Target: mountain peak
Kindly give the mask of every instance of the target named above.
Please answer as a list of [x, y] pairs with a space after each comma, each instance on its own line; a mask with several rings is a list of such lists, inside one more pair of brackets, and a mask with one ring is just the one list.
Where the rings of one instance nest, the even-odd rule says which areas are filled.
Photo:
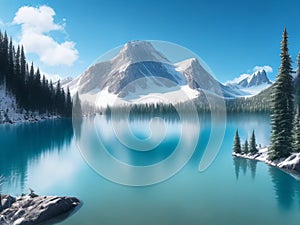
[[257, 75], [262, 74], [266, 75], [266, 71], [263, 69], [261, 69], [256, 71], [252, 74], [254, 75]]
[[261, 69], [263, 70], [259, 70], [255, 72], [248, 78], [248, 82], [247, 87], [257, 86], [263, 84], [272, 84], [272, 83], [268, 78], [265, 70]]
[[262, 70], [255, 71], [253, 74], [243, 74], [239, 76], [241, 77], [236, 78], [231, 81], [227, 81], [225, 85], [230, 86], [239, 86], [244, 88], [248, 88], [254, 86], [258, 86], [262, 84], [272, 84], [272, 83], [267, 76], [267, 75], [266, 71], [262, 69]]
[[187, 59], [186, 59], [182, 61], [175, 64], [175, 66], [179, 67], [180, 70], [185, 70], [189, 67], [193, 67], [197, 66], [195, 65], [200, 66], [200, 64], [197, 58], [189, 58]]
[[246, 93], [250, 93], [251, 95], [259, 93], [259, 92], [268, 87], [272, 84], [272, 83], [267, 76], [266, 70], [262, 69], [250, 74], [243, 74], [236, 78], [231, 81], [227, 81], [225, 84], [226, 86], [231, 87], [242, 90]]
[[266, 80], [270, 80], [267, 78], [267, 74], [265, 70], [263, 69], [259, 70], [258, 70], [254, 72], [251, 76], [252, 77], [258, 77], [262, 78]]
[[133, 41], [127, 42], [116, 57], [117, 59], [115, 60], [119, 61], [120, 59], [124, 61], [128, 61], [131, 63], [133, 63], [145, 61], [152, 61], [166, 63], [170, 63], [170, 61], [163, 54], [156, 50], [150, 42], [146, 41], [143, 41], [135, 40]]

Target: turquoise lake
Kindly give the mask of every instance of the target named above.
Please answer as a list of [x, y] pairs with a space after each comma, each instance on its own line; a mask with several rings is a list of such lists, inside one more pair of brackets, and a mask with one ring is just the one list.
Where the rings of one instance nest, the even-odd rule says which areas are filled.
[[[80, 128], [73, 129], [71, 120], [56, 120], [30, 124], [8, 125], [0, 125], [0, 174], [6, 178], [1, 187], [0, 192], [16, 195], [29, 192], [29, 188], [34, 189], [36, 193], [43, 195], [58, 195], [77, 196], [83, 203], [82, 207], [70, 217], [57, 224], [64, 225], [173, 225], [178, 224], [197, 225], [201, 224], [206, 225], [267, 225], [298, 225], [300, 220], [300, 182], [282, 171], [259, 162], [242, 159], [235, 159], [231, 156], [233, 139], [237, 127], [243, 141], [255, 129], [257, 144], [264, 146], [269, 144], [270, 134], [270, 119], [268, 115], [243, 114], [241, 115], [228, 115], [224, 139], [216, 158], [206, 170], [199, 172], [199, 163], [204, 153], [211, 132], [210, 119], [206, 117], [200, 117], [200, 131], [198, 135], [195, 150], [185, 166], [168, 179], [152, 185], [136, 187], [124, 185], [113, 182], [99, 174], [91, 164], [95, 165], [99, 158], [91, 152], [89, 163], [86, 162], [88, 156], [83, 152], [92, 148], [98, 149], [89, 132], [98, 131], [94, 135], [102, 140], [107, 151], [115, 158], [132, 165], [141, 167], [159, 163], [172, 155], [182, 133], [193, 135], [194, 124], [189, 125], [190, 131], [180, 131], [181, 122], [175, 119], [165, 120], [165, 139], [152, 151], [141, 152], [133, 150], [118, 141], [111, 126], [113, 122], [122, 127], [122, 121], [113, 121], [103, 116], [98, 116], [84, 119]], [[132, 133], [141, 140], [146, 140], [151, 133], [148, 120], [140, 118], [129, 122]], [[81, 142], [90, 137], [91, 142], [86, 145], [85, 151]], [[123, 175], [127, 171], [120, 171], [120, 179], [125, 179]], [[128, 133], [124, 130], [123, 137], [127, 138]]]

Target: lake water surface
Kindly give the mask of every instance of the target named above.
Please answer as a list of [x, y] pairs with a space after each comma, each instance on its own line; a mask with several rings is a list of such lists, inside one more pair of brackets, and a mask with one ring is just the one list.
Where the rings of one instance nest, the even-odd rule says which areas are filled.
[[[229, 225], [236, 224], [251, 225], [255, 224], [260, 225], [270, 224], [275, 225], [298, 225], [300, 220], [300, 182], [276, 168], [268, 166], [263, 163], [244, 159], [234, 159], [231, 154], [235, 129], [239, 128], [240, 135], [243, 141], [255, 128], [257, 144], [268, 145], [270, 137], [270, 119], [268, 115], [244, 115], [228, 116], [223, 143], [217, 156], [208, 169], [202, 172], [198, 170], [199, 163], [206, 147], [210, 133], [210, 118], [200, 118], [201, 127], [196, 149], [188, 163], [177, 173], [168, 180], [152, 185], [137, 187], [122, 185], [110, 181], [97, 173], [84, 159], [86, 155], [83, 149], [79, 150], [81, 138], [87, 138], [91, 129], [97, 130], [98, 138], [102, 139], [107, 151], [117, 159], [121, 159], [126, 164], [137, 166], [146, 166], [158, 163], [172, 155], [181, 135], [179, 127], [183, 123], [176, 120], [170, 120], [166, 122], [164, 140], [153, 151], [141, 152], [125, 147], [124, 143], [119, 143], [111, 127], [112, 121], [102, 116], [83, 120], [81, 130], [73, 130], [71, 121], [65, 120], [55, 120], [32, 124], [10, 125], [0, 125], [0, 174], [5, 177], [5, 181], [1, 188], [1, 192], [15, 194], [28, 193], [30, 188], [43, 195], [61, 195], [76, 196], [84, 202], [83, 206], [72, 216], [60, 223], [62, 225], [102, 225], [171, 225], [178, 224]], [[138, 119], [130, 122], [131, 131], [141, 139], [146, 139], [149, 135], [149, 121]], [[193, 135], [193, 123], [189, 132]], [[89, 143], [88, 147], [93, 148], [94, 143]], [[125, 171], [121, 171], [122, 178]]]

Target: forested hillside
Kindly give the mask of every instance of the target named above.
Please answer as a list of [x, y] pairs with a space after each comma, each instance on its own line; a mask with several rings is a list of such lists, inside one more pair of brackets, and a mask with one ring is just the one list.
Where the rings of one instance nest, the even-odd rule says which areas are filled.
[[33, 63], [29, 65], [26, 60], [23, 46], [14, 46], [12, 42], [12, 38], [9, 39], [5, 31], [4, 35], [0, 30], [0, 89], [4, 90], [6, 96], [14, 98], [17, 106], [16, 110], [20, 113], [28, 114], [28, 112], [34, 112], [40, 114], [48, 114], [66, 117], [70, 117], [72, 114], [72, 102], [69, 90], [67, 90], [67, 93], [62, 89], [59, 81], [54, 88], [52, 81], [48, 81], [45, 76], [40, 73], [39, 69], [35, 69]]
[[269, 113], [271, 110], [271, 97], [273, 86], [273, 85], [254, 96], [250, 97], [244, 97], [233, 99], [227, 99], [226, 102], [227, 113], [250, 112]]

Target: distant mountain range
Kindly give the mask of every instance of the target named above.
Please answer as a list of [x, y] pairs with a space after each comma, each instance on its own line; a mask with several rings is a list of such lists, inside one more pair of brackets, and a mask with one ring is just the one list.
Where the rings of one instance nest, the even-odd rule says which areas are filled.
[[83, 74], [72, 80], [70, 79], [61, 82], [64, 87], [69, 87], [72, 94], [79, 92], [80, 96], [83, 101], [96, 102], [98, 106], [112, 105], [116, 100], [120, 103], [128, 103], [140, 100], [150, 102], [166, 98], [172, 102], [181, 102], [183, 93], [190, 99], [195, 99], [201, 97], [205, 91], [221, 97], [234, 99], [238, 97], [255, 95], [272, 84], [264, 70], [258, 71], [251, 75], [245, 75], [223, 84], [217, 81], [196, 58], [192, 58], [176, 63], [171, 62], [167, 57], [153, 47], [152, 43], [145, 41], [133, 41], [125, 44], [118, 54], [110, 60], [96, 63], [87, 69]]
[[261, 70], [257, 71], [252, 74], [243, 74], [239, 76], [241, 77], [236, 78], [231, 81], [227, 81], [225, 84], [226, 86], [240, 91], [240, 95], [243, 96], [251, 96], [256, 95], [262, 91], [263, 90], [271, 86], [273, 82], [270, 81], [265, 70]]

